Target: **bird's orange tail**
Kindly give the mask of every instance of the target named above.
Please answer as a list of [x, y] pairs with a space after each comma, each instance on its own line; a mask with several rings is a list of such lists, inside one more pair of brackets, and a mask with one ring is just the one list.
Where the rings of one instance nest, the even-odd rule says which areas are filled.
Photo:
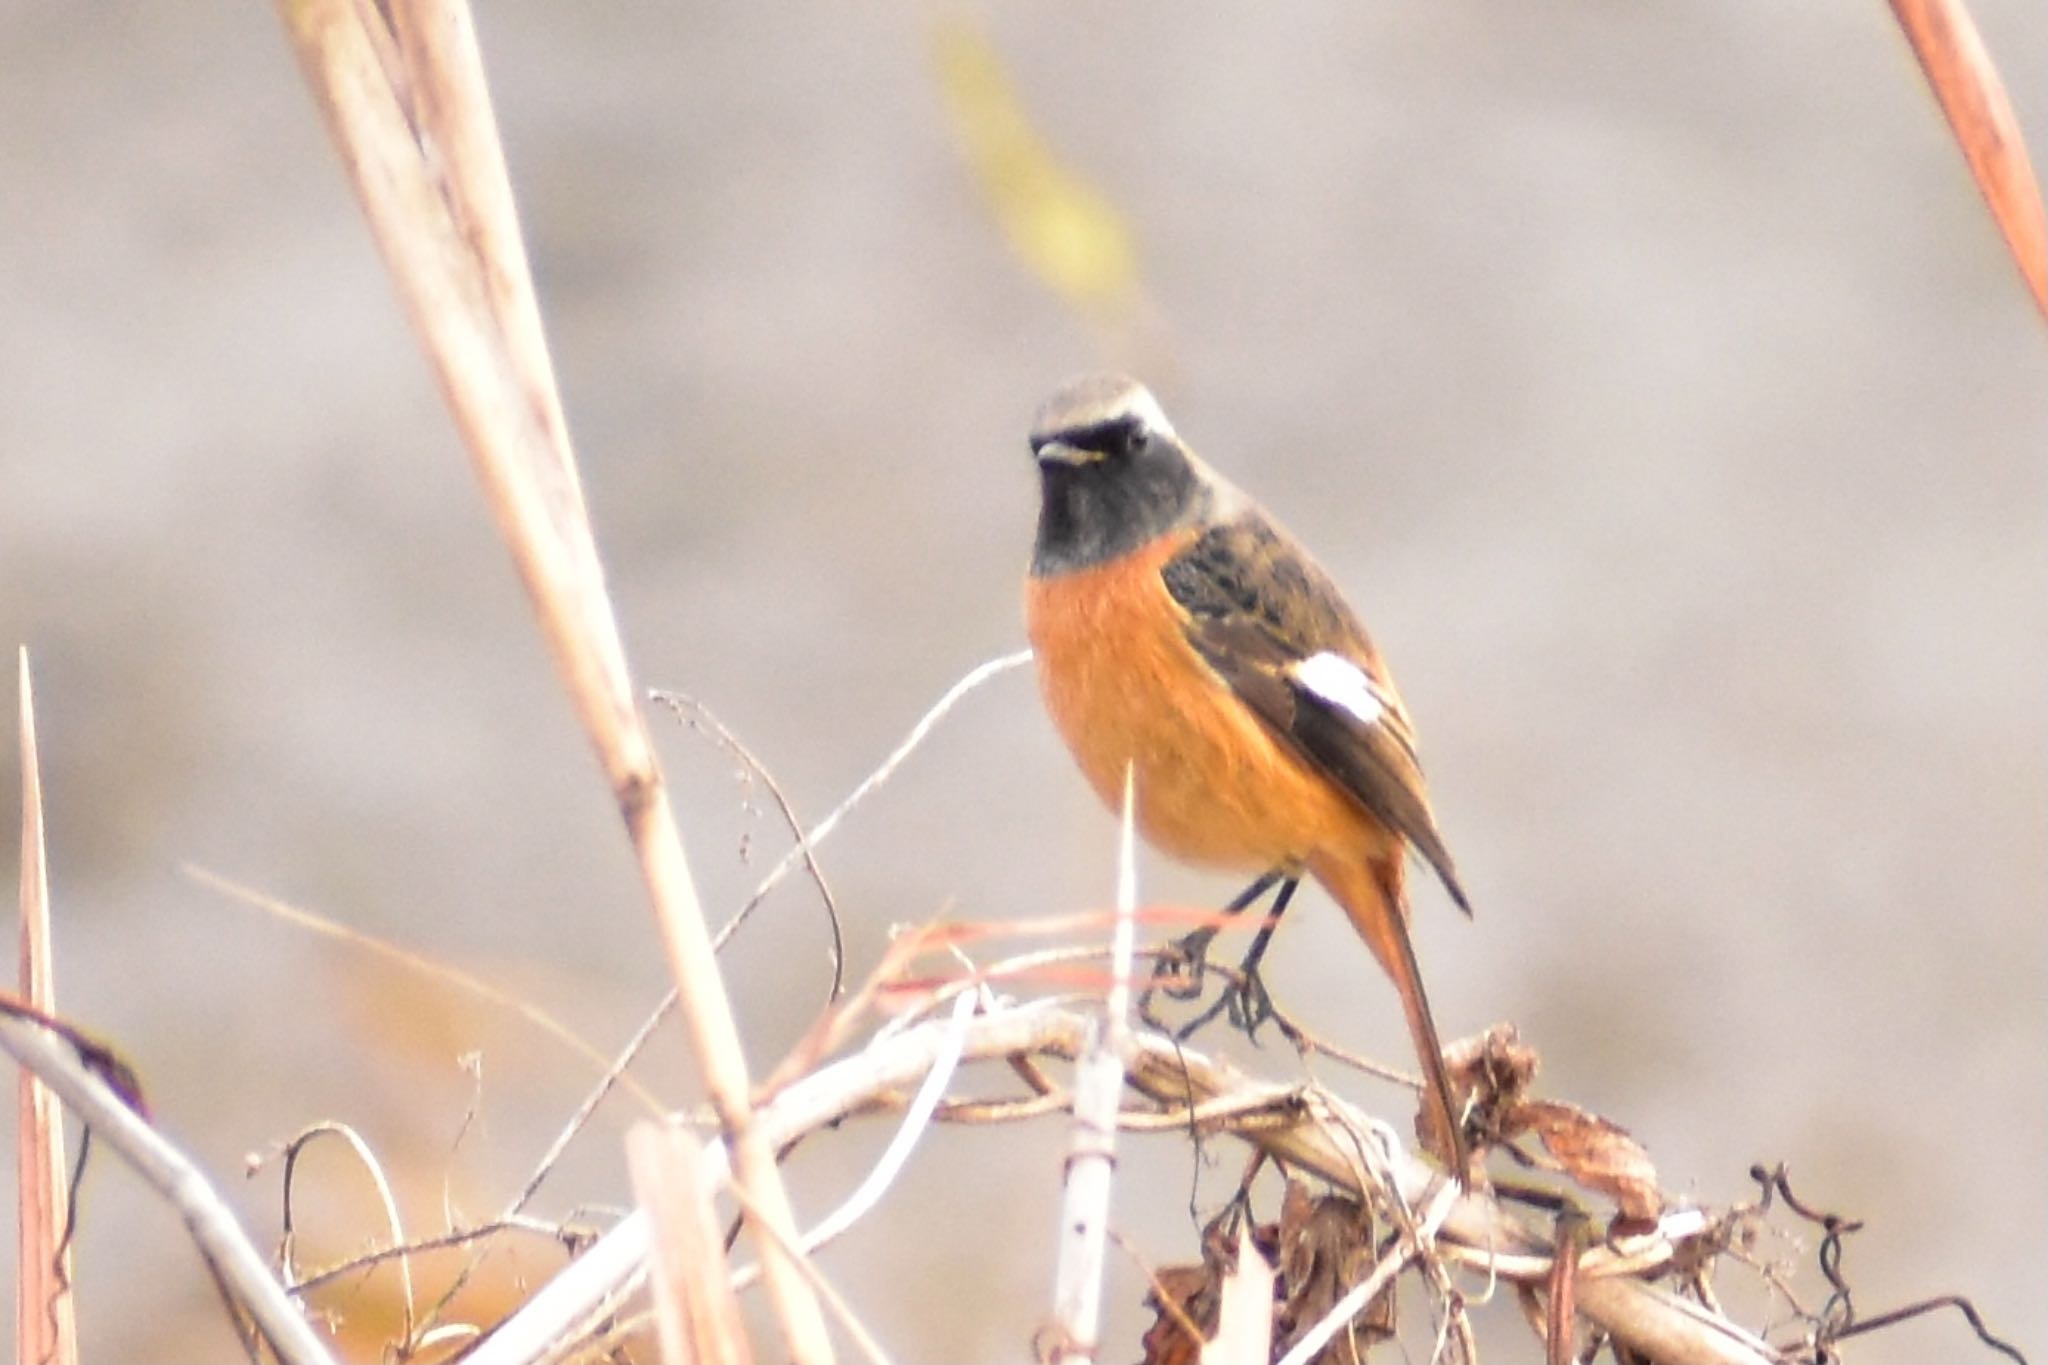
[[1426, 1098], [1434, 1114], [1434, 1123], [1448, 1144], [1451, 1170], [1461, 1185], [1469, 1179], [1467, 1153], [1438, 1033], [1431, 1013], [1406, 920], [1402, 886], [1404, 872], [1401, 850], [1385, 858], [1334, 858], [1319, 856], [1310, 861], [1310, 870], [1345, 913], [1395, 984], [1424, 1075]]

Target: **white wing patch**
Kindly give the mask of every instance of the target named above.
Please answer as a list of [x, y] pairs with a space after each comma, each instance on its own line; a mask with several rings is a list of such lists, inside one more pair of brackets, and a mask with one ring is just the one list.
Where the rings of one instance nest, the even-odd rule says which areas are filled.
[[1379, 724], [1386, 713], [1386, 708], [1370, 676], [1354, 662], [1335, 653], [1323, 651], [1293, 665], [1290, 671], [1299, 684], [1324, 702], [1342, 709], [1367, 726]]

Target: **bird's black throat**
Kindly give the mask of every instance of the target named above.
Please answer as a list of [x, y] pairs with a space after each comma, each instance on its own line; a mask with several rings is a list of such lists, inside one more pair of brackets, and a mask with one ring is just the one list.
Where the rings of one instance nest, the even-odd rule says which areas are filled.
[[1192, 465], [1170, 442], [1154, 440], [1143, 450], [1080, 464], [1048, 459], [1040, 461], [1042, 501], [1031, 567], [1033, 576], [1050, 577], [1091, 568], [1140, 549], [1165, 533], [1200, 518], [1210, 499], [1209, 490]]

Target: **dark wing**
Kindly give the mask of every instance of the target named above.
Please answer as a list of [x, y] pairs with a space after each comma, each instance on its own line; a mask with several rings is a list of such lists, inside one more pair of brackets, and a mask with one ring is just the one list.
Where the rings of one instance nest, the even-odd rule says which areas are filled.
[[1368, 636], [1325, 574], [1262, 515], [1249, 511], [1209, 529], [1163, 567], [1165, 587], [1188, 616], [1187, 635], [1192, 646], [1269, 728], [1413, 846], [1438, 874], [1455, 903], [1469, 914], [1469, 905], [1431, 813], [1409, 719]]

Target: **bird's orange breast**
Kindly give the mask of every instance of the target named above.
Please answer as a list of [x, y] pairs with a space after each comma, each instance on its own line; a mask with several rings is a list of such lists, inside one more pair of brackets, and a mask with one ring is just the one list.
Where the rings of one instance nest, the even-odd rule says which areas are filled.
[[1165, 588], [1160, 569], [1195, 533], [1183, 530], [1106, 565], [1026, 582], [1027, 627], [1047, 708], [1089, 782], [1112, 809], [1120, 808], [1126, 764], [1135, 765], [1137, 822], [1148, 841], [1176, 858], [1212, 866], [1256, 870], [1284, 867], [1299, 870], [1316, 852], [1374, 853], [1389, 837], [1360, 807], [1269, 732], [1195, 652], [1184, 633], [1184, 613]]

